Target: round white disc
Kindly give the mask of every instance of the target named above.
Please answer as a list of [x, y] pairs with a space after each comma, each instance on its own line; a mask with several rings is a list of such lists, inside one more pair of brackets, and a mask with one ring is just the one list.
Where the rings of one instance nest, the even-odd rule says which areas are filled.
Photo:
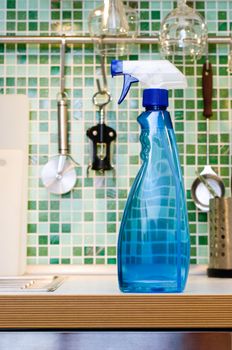
[[75, 165], [70, 159], [66, 158], [60, 176], [58, 173], [58, 169], [60, 156], [52, 158], [47, 162], [43, 168], [41, 174], [41, 179], [44, 185], [47, 189], [50, 192], [56, 194], [64, 194], [69, 192], [74, 186], [76, 182], [76, 176]]

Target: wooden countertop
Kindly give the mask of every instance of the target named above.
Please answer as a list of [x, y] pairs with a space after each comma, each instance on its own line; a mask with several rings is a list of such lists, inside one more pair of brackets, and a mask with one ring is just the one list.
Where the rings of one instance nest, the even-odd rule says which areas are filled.
[[123, 294], [118, 289], [116, 275], [87, 275], [69, 276], [66, 281], [59, 289], [52, 293], [32, 293], [27, 292], [14, 294], [10, 293], [0, 294], [0, 328], [4, 329], [8, 328], [15, 329], [23, 328], [32, 329], [44, 328], [53, 329], [95, 329], [99, 328], [110, 329], [141, 329], [145, 328], [154, 329], [211, 329], [232, 328], [232, 279], [206, 278], [206, 269], [202, 267], [194, 267], [191, 271], [185, 292], [181, 294]]

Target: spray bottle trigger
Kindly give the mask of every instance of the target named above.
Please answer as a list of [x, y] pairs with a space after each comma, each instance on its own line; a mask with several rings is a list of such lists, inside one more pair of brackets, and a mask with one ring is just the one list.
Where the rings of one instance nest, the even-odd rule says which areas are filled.
[[120, 97], [118, 103], [119, 104], [123, 101], [127, 94], [129, 90], [132, 83], [135, 83], [139, 81], [139, 80], [132, 76], [128, 74], [124, 74], [124, 80], [122, 92]]

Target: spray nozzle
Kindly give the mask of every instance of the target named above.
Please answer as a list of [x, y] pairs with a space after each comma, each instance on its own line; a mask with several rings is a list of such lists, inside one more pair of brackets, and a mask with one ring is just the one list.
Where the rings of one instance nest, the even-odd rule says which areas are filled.
[[130, 88], [131, 84], [137, 82], [141, 82], [144, 87], [149, 88], [159, 88], [166, 89], [179, 88], [183, 88], [187, 87], [187, 81], [185, 76], [170, 62], [166, 60], [142, 61], [127, 61], [113, 60], [111, 63], [111, 72], [112, 76], [122, 75], [124, 76], [124, 80], [122, 92], [120, 98], [118, 102], [119, 104], [123, 101], [127, 94]]
[[117, 75], [122, 75], [124, 76], [124, 80], [123, 87], [118, 103], [119, 104], [123, 101], [127, 94], [130, 88], [131, 84], [139, 81], [138, 79], [130, 74], [124, 73], [123, 68], [123, 61], [117, 60], [112, 60], [111, 65], [111, 71], [112, 77], [116, 76]]
[[124, 76], [124, 80], [123, 87], [120, 98], [119, 97], [118, 104], [119, 104], [123, 101], [127, 94], [131, 86], [131, 84], [139, 81], [138, 79], [129, 74], [124, 73], [123, 70], [123, 61], [117, 60], [112, 60], [111, 65], [111, 71], [112, 77], [116, 76], [117, 75], [122, 75]]

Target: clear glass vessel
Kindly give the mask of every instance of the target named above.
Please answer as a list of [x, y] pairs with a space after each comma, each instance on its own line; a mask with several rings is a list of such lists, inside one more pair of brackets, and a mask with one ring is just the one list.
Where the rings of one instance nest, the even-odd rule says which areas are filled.
[[[125, 38], [130, 37], [136, 37], [138, 32], [138, 16], [137, 11], [129, 7], [123, 5], [123, 2], [120, 0], [104, 0], [104, 4], [100, 7], [95, 9], [90, 13], [89, 18], [89, 31], [91, 36], [94, 37], [104, 38], [111, 37]], [[124, 55], [129, 53], [129, 45], [124, 42], [113, 44], [108, 43], [106, 44], [100, 42], [97, 46], [97, 51], [101, 54], [107, 56], [119, 56]]]
[[165, 17], [162, 22], [159, 36], [160, 42], [160, 48], [161, 52], [165, 57], [177, 62], [186, 59], [191, 61], [199, 59], [206, 52], [207, 40], [207, 27], [204, 18], [196, 11], [188, 6], [187, 5], [185, 0], [178, 0], [178, 6]]

